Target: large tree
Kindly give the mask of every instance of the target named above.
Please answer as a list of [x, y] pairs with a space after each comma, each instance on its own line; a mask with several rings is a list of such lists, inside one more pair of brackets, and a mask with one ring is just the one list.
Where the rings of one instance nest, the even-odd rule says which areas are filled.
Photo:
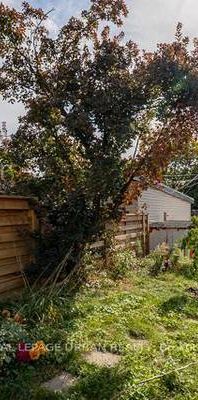
[[[17, 165], [29, 172], [32, 191], [48, 204], [48, 219], [50, 223], [48, 242], [51, 247], [59, 234], [58, 252], [60, 259], [67, 248], [72, 248], [78, 254], [80, 248], [104, 227], [106, 221], [117, 216], [120, 205], [125, 201], [131, 201], [145, 185], [161, 178], [172, 157], [183, 150], [186, 144], [197, 131], [198, 103], [198, 42], [194, 40], [194, 48], [190, 52], [188, 38], [183, 37], [181, 24], [178, 24], [175, 41], [170, 44], [160, 44], [154, 53], [141, 52], [135, 43], [125, 40], [124, 35], [120, 28], [128, 12], [124, 0], [91, 0], [89, 10], [83, 12], [80, 18], [71, 18], [62, 28], [55, 39], [49, 36], [46, 27], [47, 15], [40, 9], [34, 9], [27, 3], [23, 3], [21, 12], [0, 3], [0, 56], [2, 60], [0, 70], [0, 92], [4, 99], [11, 102], [20, 101], [25, 105], [26, 115], [20, 119], [20, 125], [11, 142], [12, 158]], [[124, 157], [128, 150], [131, 157]], [[118, 30], [117, 34], [113, 33], [116, 25]], [[142, 177], [137, 184], [136, 177]]]

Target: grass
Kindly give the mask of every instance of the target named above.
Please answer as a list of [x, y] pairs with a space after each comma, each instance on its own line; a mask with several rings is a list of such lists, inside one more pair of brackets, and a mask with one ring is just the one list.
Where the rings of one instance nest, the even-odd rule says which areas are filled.
[[[64, 295], [47, 299], [35, 294], [31, 299], [25, 296], [17, 303], [1, 305], [15, 311], [21, 310], [27, 321], [24, 328], [30, 340], [43, 340], [52, 346], [48, 356], [30, 365], [17, 365], [15, 361], [10, 363], [1, 380], [1, 400], [26, 400], [27, 396], [29, 400], [137, 400], [145, 399], [151, 400], [193, 400], [198, 398], [198, 364], [193, 364], [183, 370], [178, 370], [188, 364], [197, 363], [198, 349], [198, 300], [187, 292], [187, 288], [198, 286], [197, 282], [171, 273], [161, 274], [156, 278], [134, 273], [124, 280], [112, 281], [100, 276], [93, 285], [85, 286], [71, 298]], [[40, 383], [64, 370], [68, 371], [78, 377], [77, 384], [66, 393], [60, 394], [49, 393], [40, 387]], [[119, 364], [111, 368], [97, 367], [84, 361], [83, 354], [92, 349], [100, 349], [118, 353], [122, 356]], [[144, 341], [145, 345], [134, 347], [135, 340]]]

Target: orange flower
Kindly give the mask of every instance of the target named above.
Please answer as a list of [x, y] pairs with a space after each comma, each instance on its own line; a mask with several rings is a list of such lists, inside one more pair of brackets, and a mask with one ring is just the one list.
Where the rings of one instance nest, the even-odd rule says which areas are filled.
[[39, 359], [41, 355], [45, 355], [47, 352], [48, 351], [43, 341], [37, 341], [29, 352], [29, 353], [31, 360], [37, 360]]
[[45, 355], [48, 351], [43, 341], [37, 341], [36, 345], [39, 350], [41, 355]]
[[34, 347], [29, 351], [30, 359], [33, 360], [38, 360], [40, 356], [40, 353], [38, 349]]

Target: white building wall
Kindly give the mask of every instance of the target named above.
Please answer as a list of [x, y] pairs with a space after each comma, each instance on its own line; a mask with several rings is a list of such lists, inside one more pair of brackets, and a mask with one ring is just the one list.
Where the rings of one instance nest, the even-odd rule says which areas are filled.
[[190, 221], [191, 217], [191, 204], [184, 200], [174, 197], [173, 196], [163, 192], [163, 191], [152, 188], [151, 188], [144, 191], [138, 201], [139, 209], [144, 209], [149, 215], [149, 222], [162, 222], [165, 220], [164, 216], [166, 215], [166, 220], [171, 221], [169, 220], [182, 221]]
[[176, 242], [181, 241], [187, 234], [188, 233], [188, 229], [180, 229], [182, 230], [176, 229], [153, 229], [150, 231], [149, 238], [149, 249], [150, 251], [155, 250], [157, 246], [161, 245], [162, 243], [166, 243], [168, 244], [171, 249], [175, 243]]

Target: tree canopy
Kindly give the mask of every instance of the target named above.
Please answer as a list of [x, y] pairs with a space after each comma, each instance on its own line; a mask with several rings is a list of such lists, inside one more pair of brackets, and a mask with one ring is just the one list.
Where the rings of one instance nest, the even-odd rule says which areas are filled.
[[[154, 52], [141, 51], [133, 41], [126, 41], [121, 28], [128, 11], [124, 0], [91, 0], [89, 9], [83, 12], [79, 18], [72, 17], [60, 30], [56, 38], [51, 38], [46, 28], [47, 15], [40, 9], [34, 9], [29, 3], [23, 2], [21, 12], [0, 3], [0, 55], [2, 62], [0, 68], [0, 94], [9, 102], [19, 101], [23, 103], [26, 111], [25, 116], [21, 118], [19, 128], [12, 138], [9, 151], [14, 164], [28, 172], [25, 176], [25, 183], [28, 183], [30, 193], [36, 194], [48, 205], [50, 226], [63, 233], [62, 245], [64, 249], [74, 243], [84, 243], [97, 233], [107, 220], [116, 216], [122, 201], [130, 201], [147, 185], [162, 178], [164, 172], [175, 155], [183, 152], [188, 142], [197, 135], [198, 109], [198, 40], [194, 40], [193, 50], [189, 49], [189, 39], [182, 34], [182, 27], [179, 23], [173, 43], [159, 44]], [[136, 177], [140, 178], [137, 184]], [[130, 156], [126, 157], [128, 151]]]
[[194, 140], [188, 144], [185, 151], [174, 159], [170, 164], [166, 173], [165, 178], [166, 183], [172, 187], [177, 189], [194, 198], [195, 202], [193, 208], [198, 211], [198, 141]]

